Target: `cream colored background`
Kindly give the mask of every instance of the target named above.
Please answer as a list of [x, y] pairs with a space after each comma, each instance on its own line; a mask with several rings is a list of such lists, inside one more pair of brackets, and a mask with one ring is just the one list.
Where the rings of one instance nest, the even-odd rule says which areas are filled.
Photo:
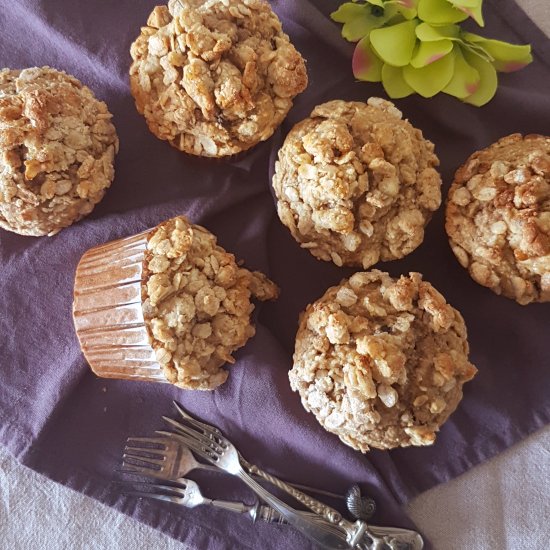
[[[408, 511], [419, 527], [433, 542], [436, 550], [542, 550], [550, 547], [550, 428], [545, 428], [499, 456], [456, 479], [423, 494], [408, 505]], [[21, 466], [0, 446], [0, 550], [182, 550], [183, 545], [89, 498], [55, 483]], [[517, 0], [546, 33], [550, 35], [550, 0]]]

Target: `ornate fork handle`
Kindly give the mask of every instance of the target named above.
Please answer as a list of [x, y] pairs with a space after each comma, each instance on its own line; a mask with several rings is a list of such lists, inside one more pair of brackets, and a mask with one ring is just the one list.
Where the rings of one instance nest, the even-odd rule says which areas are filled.
[[335, 525], [331, 524], [325, 524], [315, 521], [310, 517], [305, 517], [290, 508], [264, 488], [241, 468], [235, 474], [254, 491], [257, 495], [274, 509], [292, 525], [301, 531], [324, 548], [335, 550], [345, 550], [351, 547], [346, 541], [346, 533]]
[[241, 463], [249, 473], [260, 477], [276, 487], [284, 491], [317, 514], [323, 517], [328, 521], [334, 524], [338, 524], [342, 521], [342, 517], [340, 513], [331, 507], [326, 505], [293, 487], [245, 460], [241, 455], [240, 457]]

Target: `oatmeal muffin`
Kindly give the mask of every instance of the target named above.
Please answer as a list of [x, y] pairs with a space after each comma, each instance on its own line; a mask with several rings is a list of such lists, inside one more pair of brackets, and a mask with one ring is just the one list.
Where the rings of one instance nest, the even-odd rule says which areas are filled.
[[251, 299], [268, 300], [277, 298], [278, 288], [262, 274], [239, 267], [234, 256], [216, 244], [216, 237], [204, 228], [190, 223], [185, 217], [180, 216], [163, 223], [150, 231], [93, 249], [85, 254], [78, 267], [75, 286], [74, 318], [78, 336], [91, 368], [100, 376], [169, 382], [185, 389], [211, 390], [225, 382], [229, 373], [221, 367], [226, 363], [235, 363], [232, 354], [256, 332], [249, 318], [254, 308]]
[[280, 21], [266, 0], [170, 0], [167, 6], [156, 6], [131, 49], [133, 63], [130, 70], [131, 89], [138, 111], [143, 114], [152, 133], [184, 152], [205, 157], [224, 157], [237, 154], [269, 138], [287, 115], [295, 96], [304, 90], [307, 84], [307, 75], [304, 61], [282, 29]]
[[550, 136], [514, 134], [503, 138], [489, 147], [473, 154], [457, 172], [449, 192], [446, 213], [446, 228], [452, 249], [458, 260], [476, 282], [523, 305], [533, 302], [550, 302]]
[[293, 367], [289, 374], [292, 389], [299, 392], [304, 408], [313, 413], [325, 429], [339, 436], [344, 443], [364, 453], [371, 447], [382, 449], [432, 444], [440, 427], [455, 409], [462, 397], [462, 385], [476, 374], [476, 369], [468, 360], [469, 347], [463, 317], [417, 272], [395, 280], [382, 271], [358, 272], [337, 286], [331, 288], [302, 314], [297, 335]]
[[367, 268], [381, 260], [386, 261], [401, 258], [416, 249], [424, 239], [424, 228], [441, 202], [441, 178], [436, 168], [439, 164], [432, 143], [424, 139], [421, 131], [412, 126], [392, 103], [378, 98], [370, 98], [368, 104], [336, 100], [317, 106], [308, 118], [297, 124], [288, 135], [278, 155], [273, 182], [279, 217], [299, 243], [319, 259], [333, 262], [339, 266], [346, 265]]
[[69, 74], [47, 67], [18, 70], [0, 69], [0, 227], [19, 234], [32, 236], [53, 235], [90, 213], [102, 197], [114, 178], [114, 158], [118, 148], [118, 139], [106, 103], [97, 100], [90, 89]]

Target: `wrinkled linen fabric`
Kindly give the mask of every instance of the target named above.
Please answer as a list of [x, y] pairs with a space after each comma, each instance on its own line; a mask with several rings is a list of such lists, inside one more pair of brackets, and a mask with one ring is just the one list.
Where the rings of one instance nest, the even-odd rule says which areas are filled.
[[[121, 496], [112, 482], [127, 435], [148, 435], [162, 426], [160, 415], [175, 415], [170, 401], [177, 398], [189, 411], [219, 426], [250, 460], [286, 479], [341, 492], [356, 481], [379, 502], [375, 523], [413, 526], [400, 507], [417, 493], [454, 477], [513, 444], [550, 420], [549, 304], [519, 305], [475, 284], [452, 256], [443, 227], [443, 208], [433, 217], [422, 246], [407, 258], [378, 266], [394, 275], [412, 270], [421, 271], [466, 318], [472, 358], [480, 373], [466, 388], [464, 400], [440, 433], [434, 446], [359, 454], [322, 429], [302, 407], [287, 380], [299, 311], [352, 271], [315, 260], [307, 251], [301, 250], [277, 219], [269, 184], [276, 152], [285, 134], [317, 104], [332, 99], [365, 100], [372, 95], [384, 95], [381, 86], [354, 82], [350, 64], [352, 47], [340, 38], [340, 28], [327, 17], [339, 2], [332, 0], [281, 0], [272, 2], [294, 44], [307, 60], [310, 83], [276, 136], [236, 162], [215, 162], [187, 157], [150, 134], [134, 106], [128, 87], [129, 47], [156, 2], [152, 1], [86, 2], [82, 0], [0, 0], [0, 66], [15, 68], [47, 64], [75, 75], [107, 102], [121, 141], [114, 185], [89, 217], [52, 238], [31, 238], [0, 231], [0, 440], [22, 463], [59, 482], [91, 496], [198, 549], [314, 548], [312, 544], [291, 528], [259, 524], [252, 529], [248, 519], [204, 507], [191, 511]], [[257, 335], [239, 351], [228, 382], [215, 392], [194, 393], [166, 385], [99, 379], [92, 374], [80, 352], [71, 320], [72, 287], [75, 268], [83, 252], [97, 244], [136, 233], [182, 212], [218, 235], [220, 244], [244, 260], [249, 268], [262, 270], [282, 287], [279, 301], [257, 307]], [[496, 99], [479, 110], [444, 95], [428, 101], [415, 96], [395, 103], [437, 146], [446, 191], [456, 168], [474, 151], [511, 132], [548, 133], [550, 114], [550, 43], [512, 0], [486, 1], [486, 33], [496, 38], [534, 44], [535, 63], [519, 73], [503, 75]], [[196, 475], [208, 497], [252, 500], [249, 490], [222, 475]]]

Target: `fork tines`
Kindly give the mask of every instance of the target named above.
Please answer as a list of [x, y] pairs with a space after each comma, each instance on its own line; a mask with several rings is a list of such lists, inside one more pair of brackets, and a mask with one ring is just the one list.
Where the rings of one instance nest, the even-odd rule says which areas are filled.
[[156, 472], [160, 472], [165, 464], [166, 460], [166, 453], [170, 446], [177, 444], [166, 438], [132, 437], [127, 438], [127, 444], [124, 449], [122, 468], [121, 471], [127, 473], [131, 473], [152, 475]]

